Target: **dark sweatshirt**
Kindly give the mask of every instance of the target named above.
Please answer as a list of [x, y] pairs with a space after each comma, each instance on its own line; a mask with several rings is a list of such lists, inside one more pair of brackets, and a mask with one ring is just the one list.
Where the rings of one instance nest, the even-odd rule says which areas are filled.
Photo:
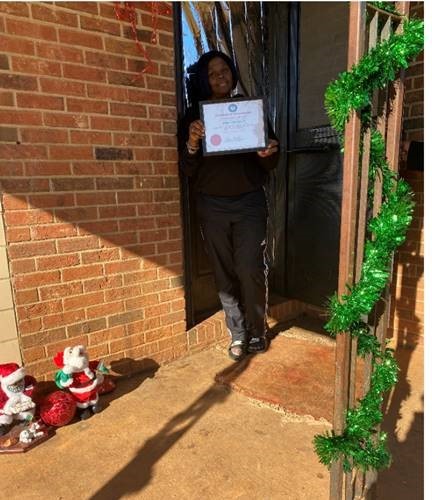
[[[180, 158], [180, 169], [188, 176], [194, 177], [194, 188], [198, 192], [213, 196], [236, 196], [257, 190], [265, 183], [269, 171], [276, 167], [278, 159], [278, 152], [267, 158], [261, 158], [256, 152], [218, 155], [203, 157], [201, 144], [198, 152], [192, 155], [188, 153], [186, 145], [189, 133], [189, 126], [191, 122], [199, 118], [199, 111], [189, 110], [179, 126]], [[268, 134], [270, 138], [276, 139], [275, 135], [269, 125]]]

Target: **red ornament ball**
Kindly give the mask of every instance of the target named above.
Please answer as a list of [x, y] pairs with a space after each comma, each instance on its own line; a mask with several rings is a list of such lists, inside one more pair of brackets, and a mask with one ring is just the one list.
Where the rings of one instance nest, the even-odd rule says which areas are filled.
[[47, 425], [51, 425], [56, 427], [60, 427], [69, 424], [74, 417], [76, 410], [76, 404], [75, 400], [71, 394], [61, 391], [56, 391], [43, 398], [40, 404], [40, 416], [43, 422]]
[[116, 385], [112, 377], [108, 376], [104, 376], [104, 378], [102, 382], [98, 387], [98, 393], [101, 394], [106, 394], [112, 392], [116, 387]]

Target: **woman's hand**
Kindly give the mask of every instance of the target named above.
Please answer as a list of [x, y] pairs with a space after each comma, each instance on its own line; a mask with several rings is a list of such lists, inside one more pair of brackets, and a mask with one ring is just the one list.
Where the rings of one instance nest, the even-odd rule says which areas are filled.
[[278, 141], [271, 139], [270, 138], [269, 143], [267, 149], [258, 151], [257, 154], [261, 157], [265, 158], [270, 156], [274, 154], [278, 151]]
[[189, 135], [188, 142], [190, 146], [194, 147], [198, 147], [199, 145], [199, 141], [205, 135], [204, 126], [203, 122], [200, 120], [195, 120], [190, 124], [189, 129]]

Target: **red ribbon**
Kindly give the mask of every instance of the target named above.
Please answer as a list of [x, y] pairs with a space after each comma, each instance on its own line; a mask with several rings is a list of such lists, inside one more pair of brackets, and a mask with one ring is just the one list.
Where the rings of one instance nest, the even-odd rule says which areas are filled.
[[[140, 74], [136, 76], [134, 80], [138, 79], [142, 75], [151, 69], [154, 63], [142, 43], [138, 38], [137, 25], [137, 15], [134, 2], [123, 2], [123, 7], [120, 6], [120, 2], [115, 2], [115, 14], [118, 20], [122, 21], [126, 21], [130, 23], [135, 43], [145, 60], [145, 65]], [[151, 44], [157, 44], [158, 15], [167, 15], [171, 14], [171, 9], [166, 2], [151, 2], [152, 24]]]

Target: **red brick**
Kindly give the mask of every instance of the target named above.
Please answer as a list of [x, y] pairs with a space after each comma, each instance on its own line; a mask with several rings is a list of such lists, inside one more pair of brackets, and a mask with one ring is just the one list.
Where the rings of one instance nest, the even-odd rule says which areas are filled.
[[0, 2], [0, 12], [7, 14], [11, 14], [16, 16], [29, 17], [29, 7], [27, 3], [22, 2]]
[[141, 288], [139, 284], [134, 286], [128, 286], [126, 287], [113, 289], [105, 291], [105, 297], [106, 301], [112, 301], [118, 299], [135, 297], [141, 295]]
[[77, 208], [59, 209], [55, 209], [55, 215], [56, 221], [69, 221], [75, 223], [81, 221], [97, 219], [97, 208], [95, 207], [87, 208], [89, 207], [75, 207]]
[[56, 301], [37, 303], [38, 304], [27, 305], [17, 308], [17, 315], [20, 320], [32, 319], [48, 315], [49, 314], [61, 312], [62, 308], [62, 304], [60, 300], [54, 300]]
[[[103, 291], [89, 294], [81, 295], [77, 297], [65, 298], [64, 301], [64, 308], [66, 311], [81, 308], [84, 303], [86, 307], [98, 304], [104, 304], [104, 295]], [[101, 326], [102, 329], [105, 326]]]
[[42, 330], [42, 323], [40, 318], [36, 318], [34, 319], [27, 320], [21, 321], [19, 321], [18, 325], [20, 333], [23, 335], [30, 333], [34, 333], [39, 331]]
[[99, 206], [102, 205], [116, 205], [116, 193], [112, 192], [98, 192], [96, 193], [80, 193], [76, 195], [77, 205]]
[[122, 301], [117, 301], [119, 302], [107, 303], [91, 307], [87, 309], [88, 318], [95, 318], [104, 317], [118, 313], [123, 312], [124, 310], [124, 306]]
[[66, 95], [74, 95], [81, 96], [85, 95], [85, 84], [83, 83], [73, 81], [69, 81], [61, 79], [56, 79], [40, 78], [40, 84], [42, 92], [53, 94]]
[[64, 110], [64, 101], [62, 97], [57, 97], [41, 95], [30, 94], [24, 93], [17, 93], [16, 97], [17, 99], [17, 106], [21, 108], [28, 108], [49, 109]]
[[147, 117], [147, 106], [143, 105], [132, 104], [118, 103], [110, 103], [110, 113], [113, 115], [118, 115], [123, 116], [121, 115], [132, 117], [132, 116]]
[[42, 116], [40, 112], [33, 111], [13, 110], [6, 111], [0, 111], [0, 123], [4, 124], [8, 123], [12, 124], [29, 125], [42, 125]]
[[137, 258], [136, 260], [131, 260], [122, 262], [110, 263], [106, 263], [104, 266], [105, 270], [105, 274], [115, 274], [128, 272], [135, 271], [140, 268], [140, 262]]
[[[65, 162], [41, 161], [36, 161], [32, 162], [25, 162], [25, 169], [26, 175], [31, 176], [52, 176], [67, 175], [71, 173], [71, 169], [69, 163]], [[53, 130], [55, 131], [50, 131], [53, 135], [57, 137], [61, 137], [63, 131]], [[40, 205], [44, 206], [44, 202]], [[61, 206], [61, 203], [57, 204], [57, 205]]]
[[33, 225], [39, 224], [48, 223], [53, 221], [53, 216], [51, 213], [44, 211], [34, 209], [36, 210], [20, 211], [9, 211], [5, 213], [5, 221], [8, 226]]
[[30, 239], [30, 229], [21, 227], [22, 228], [7, 228], [6, 230], [6, 234], [7, 240], [10, 244], [11, 243], [22, 241], [29, 241]]
[[175, 136], [171, 135], [164, 134], [161, 134], [157, 135], [152, 135], [151, 138], [152, 146], [161, 147], [177, 147], [177, 139]]
[[26, 37], [34, 39], [40, 39], [46, 41], [57, 41], [57, 34], [55, 28], [45, 25], [37, 23], [31, 22], [27, 22], [22, 20], [6, 19], [6, 27], [9, 34], [17, 35]]
[[15, 300], [17, 305], [22, 305], [37, 302], [39, 301], [38, 292], [36, 288], [35, 289], [31, 289], [23, 291], [16, 291], [15, 294]]
[[146, 77], [147, 84], [147, 88], [151, 90], [157, 90], [174, 93], [175, 91], [175, 81], [172, 79], [166, 79], [148, 75]]
[[116, 191], [132, 189], [133, 187], [133, 178], [127, 177], [101, 177], [95, 179], [96, 183], [96, 187], [97, 189], [106, 191], [110, 190], [114, 190]]
[[89, 83], [87, 86], [87, 94], [89, 98], [102, 99], [112, 100], [119, 101], [128, 101], [128, 94], [127, 89], [121, 88], [117, 88], [112, 86], [106, 85], [98, 85]]
[[71, 144], [75, 144], [108, 145], [112, 144], [111, 136], [111, 132], [100, 132], [84, 131], [80, 131], [70, 130]]
[[38, 19], [44, 21], [53, 23], [57, 25], [65, 25], [73, 27], [78, 27], [78, 16], [74, 14], [63, 11], [55, 7], [53, 9], [47, 6], [38, 4], [32, 4], [31, 7], [32, 15], [33, 19]]
[[172, 94], [161, 94], [161, 104], [165, 106], [176, 106], [176, 96]]
[[[52, 180], [53, 187], [55, 191], [85, 191], [94, 189], [94, 180], [90, 178], [86, 178], [60, 178]], [[81, 149], [85, 152], [87, 152], [89, 148], [79, 147], [73, 147], [72, 150], [77, 149]], [[60, 150], [60, 146], [57, 151], [59, 154]], [[70, 155], [71, 153], [71, 149], [69, 149]], [[78, 206], [80, 204], [77, 202]]]
[[106, 82], [106, 71], [86, 66], [67, 64], [63, 64], [63, 74], [65, 78], [87, 81]]
[[57, 61], [63, 61], [79, 63], [83, 63], [84, 61], [83, 51], [81, 49], [61, 46], [57, 44], [49, 44], [41, 42], [36, 42], [36, 52], [39, 57]]
[[22, 130], [21, 134], [23, 143], [44, 143], [48, 144], [53, 143], [68, 143], [69, 141], [68, 134], [66, 130], [56, 130], [45, 128], [43, 129], [28, 129]]
[[115, 218], [119, 219], [127, 217], [136, 216], [136, 207], [132, 206], [118, 206], [113, 207], [99, 207], [99, 214], [100, 218]]
[[[149, 132], [160, 133], [162, 129], [161, 128], [161, 122], [159, 121], [144, 120], [136, 119], [132, 119], [131, 124], [131, 128], [133, 131], [144, 132]], [[147, 140], [146, 145], [148, 145], [151, 143]]]
[[12, 276], [29, 273], [36, 271], [36, 264], [35, 259], [20, 259], [18, 260], [14, 260], [10, 262], [10, 267]]
[[[73, 310], [75, 311], [63, 312], [59, 314], [51, 315], [43, 317], [43, 324], [44, 328], [54, 328], [61, 327], [66, 325], [75, 323], [81, 321], [85, 319], [85, 310]], [[79, 344], [78, 340], [74, 338], [74, 343], [76, 342]]]
[[138, 56], [138, 50], [136, 45], [134, 41], [130, 40], [126, 40], [115, 38], [106, 38], [105, 43], [105, 48], [106, 52], [110, 53], [127, 55], [132, 56]]
[[[71, 160], [93, 160], [93, 148], [89, 146], [50, 146], [50, 156], [54, 161], [55, 159], [64, 160], [68, 159]], [[87, 186], [80, 189], [91, 189], [89, 181]]]
[[[0, 178], [8, 176], [9, 177], [20, 177], [24, 176], [24, 167], [23, 162], [19, 161], [9, 161], [7, 160], [0, 162]], [[0, 136], [2, 130], [0, 127]], [[13, 190], [13, 186], [12, 187]]]
[[90, 113], [108, 114], [108, 103], [106, 102], [93, 100], [72, 98], [66, 98], [67, 110], [71, 112]]
[[142, 229], [153, 229], [155, 226], [153, 218], [132, 218], [134, 219], [119, 220], [119, 227], [121, 232], [126, 232], [124, 231], [132, 230], [136, 231]]
[[90, 249], [99, 248], [99, 241], [97, 236], [86, 236], [84, 237], [76, 237], [72, 239], [68, 240], [61, 240], [57, 242], [58, 249], [59, 253], [73, 252]]
[[92, 116], [91, 119], [91, 129], [108, 130], [130, 130], [129, 119], [125, 118], [115, 118]]
[[105, 276], [101, 278], [94, 279], [84, 282], [84, 289], [85, 293], [99, 290], [103, 290], [112, 288], [117, 287], [122, 285], [122, 280], [121, 276], [116, 275], [114, 276]]
[[62, 277], [63, 281], [85, 280], [94, 277], [100, 277], [103, 273], [103, 265], [90, 265], [82, 266], [70, 269], [62, 269]]
[[152, 201], [152, 193], [144, 191], [140, 192], [134, 192], [131, 191], [127, 192], [118, 192], [118, 203], [121, 204], [139, 203]]
[[44, 194], [42, 195], [32, 195], [28, 197], [29, 204], [43, 208], [61, 207], [75, 205], [74, 196], [73, 194]]
[[52, 271], [50, 272], [39, 272], [18, 276], [13, 280], [17, 289], [32, 288], [41, 286], [60, 282], [60, 271]]
[[11, 92], [5, 91], [1, 91], [0, 89], [0, 106], [14, 106], [14, 94]]
[[120, 35], [120, 26], [118, 22], [110, 22], [103, 19], [91, 17], [84, 16], [80, 16], [80, 25], [81, 29], [106, 33], [118, 36]]
[[58, 298], [67, 297], [80, 294], [82, 293], [83, 287], [81, 283], [69, 283], [65, 284], [62, 284], [43, 287], [39, 288], [39, 293], [42, 300], [49, 300], [54, 298]]
[[[138, 134], [124, 133], [118, 134], [114, 133], [114, 145], [123, 147], [128, 146], [136, 146], [140, 147], [145, 146], [150, 146], [150, 137], [146, 134]], [[148, 128], [154, 128], [150, 124]]]
[[[0, 158], [7, 158], [5, 159], [14, 158], [47, 158], [47, 152], [46, 147], [42, 146], [31, 146], [22, 144], [14, 145], [2, 144], [4, 145], [0, 145]], [[3, 183], [3, 188], [7, 190], [6, 185], [7, 182], [6, 179]], [[10, 189], [14, 190], [12, 184]]]
[[104, 249], [95, 251], [83, 252], [81, 256], [83, 264], [88, 264], [98, 262], [104, 262], [108, 261], [119, 260], [120, 256], [120, 251], [116, 248], [112, 249]]
[[79, 265], [79, 259], [77, 255], [59, 255], [61, 256], [39, 257], [37, 260], [37, 266], [38, 270], [46, 270], [63, 268], [73, 266]]
[[[21, 73], [41, 75], [48, 75], [57, 77], [61, 77], [61, 67], [59, 63], [55, 62], [37, 59], [21, 56], [12, 56], [11, 58], [13, 71]], [[26, 87], [20, 87], [22, 90], [26, 89]]]
[[88, 128], [89, 122], [87, 116], [82, 114], [74, 115], [63, 113], [44, 113], [44, 124], [47, 126], [59, 127], [78, 128]]
[[8, 249], [9, 257], [12, 259], [30, 257], [41, 255], [50, 255], [54, 254], [56, 250], [54, 242], [31, 242], [29, 243], [22, 243], [18, 244], [10, 245]]
[[84, 33], [83, 31], [73, 31], [59, 28], [59, 42], [67, 44], [74, 46], [82, 46], [99, 49], [103, 49], [102, 37], [96, 35]]
[[113, 220], [107, 220], [109, 221], [85, 222], [81, 223], [79, 227], [79, 235], [92, 234], [96, 234], [100, 236], [104, 234], [117, 233], [118, 229], [117, 221]]
[[64, 238], [76, 235], [77, 231], [76, 227], [71, 224], [53, 224], [45, 226], [37, 226], [32, 228], [32, 239], [36, 240]]
[[[55, 4], [62, 8], [66, 8], [72, 10], [85, 12], [91, 14], [98, 14], [99, 2], [65, 2], [61, 1], [63, 2], [58, 2]], [[111, 13], [113, 12], [113, 8], [110, 4]]]
[[106, 54], [98, 52], [90, 52], [86, 51], [85, 56], [87, 65], [101, 67], [109, 69], [117, 69], [122, 70], [126, 69], [126, 61], [125, 57], [121, 56], [115, 56], [111, 54]]
[[[111, 164], [105, 164], [99, 161], [98, 161], [91, 163], [93, 162], [73, 163], [73, 174], [76, 175], [96, 176], [97, 175], [114, 175], [114, 166]], [[96, 196], [100, 193], [95, 193]]]
[[[22, 54], [33, 55], [35, 51], [34, 46], [34, 42], [30, 40], [25, 40], [14, 37], [6, 36], [0, 34], [0, 47], [2, 47], [2, 51], [6, 53], [18, 53]], [[0, 2], [0, 5], [7, 3], [14, 3], [12, 2]]]
[[[133, 102], [151, 104], [160, 104], [161, 94], [156, 91], [150, 91], [142, 89], [131, 89], [127, 89], [128, 101]], [[176, 104], [174, 101], [173, 105], [175, 106]]]

